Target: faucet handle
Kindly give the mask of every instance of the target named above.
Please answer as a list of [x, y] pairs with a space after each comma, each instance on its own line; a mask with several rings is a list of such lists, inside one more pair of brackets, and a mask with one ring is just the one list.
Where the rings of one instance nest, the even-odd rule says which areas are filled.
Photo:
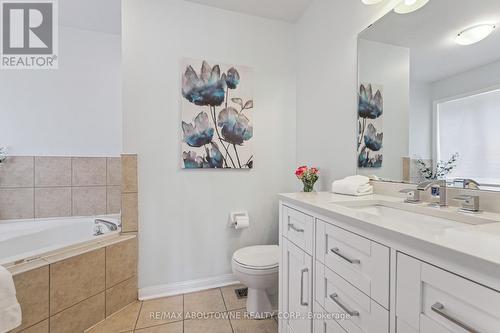
[[462, 195], [452, 198], [456, 201], [458, 201], [462, 202], [462, 206], [460, 210], [467, 212], [479, 212], [479, 196], [467, 195]]
[[416, 189], [403, 189], [398, 192], [400, 193], [404, 193], [406, 194], [406, 198], [405, 203], [419, 203], [420, 201], [420, 191], [419, 191]]

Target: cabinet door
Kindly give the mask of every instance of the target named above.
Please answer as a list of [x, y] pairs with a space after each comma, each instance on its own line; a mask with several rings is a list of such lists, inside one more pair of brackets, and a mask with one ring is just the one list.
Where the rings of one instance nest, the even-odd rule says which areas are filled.
[[289, 333], [312, 333], [312, 319], [309, 317], [312, 312], [312, 258], [298, 247], [289, 241], [283, 238], [282, 258], [283, 268], [283, 273], [282, 280], [283, 286], [282, 290], [283, 294], [283, 310], [285, 315], [291, 314], [289, 318], [285, 318], [283, 321], [285, 328], [284, 332]]
[[315, 314], [322, 316], [315, 318], [313, 325], [314, 328], [313, 333], [347, 333], [347, 331], [342, 328], [335, 320], [330, 318], [324, 309], [316, 302]]

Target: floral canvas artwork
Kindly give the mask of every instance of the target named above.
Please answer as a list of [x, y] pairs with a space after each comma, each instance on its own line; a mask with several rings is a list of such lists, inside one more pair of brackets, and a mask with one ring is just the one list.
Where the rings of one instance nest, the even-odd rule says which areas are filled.
[[379, 85], [362, 83], [360, 87], [358, 98], [358, 140], [357, 144], [358, 154], [358, 168], [378, 168], [382, 167], [383, 159], [383, 87]]
[[181, 104], [182, 116], [181, 126], [182, 130], [182, 166], [186, 169], [253, 169], [254, 161], [252, 146], [253, 132], [253, 114], [254, 110], [252, 69], [246, 67], [234, 65], [212, 64], [204, 60], [184, 59], [182, 65], [182, 100]]

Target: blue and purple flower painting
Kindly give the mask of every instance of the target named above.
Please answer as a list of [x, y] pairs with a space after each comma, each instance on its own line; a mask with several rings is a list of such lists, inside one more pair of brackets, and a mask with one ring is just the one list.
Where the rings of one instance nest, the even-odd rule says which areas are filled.
[[182, 133], [182, 153], [183, 169], [212, 169], [216, 168], [235, 169], [252, 169], [254, 165], [252, 146], [253, 132], [253, 117], [252, 70], [242, 66], [235, 66], [219, 64], [212, 66], [205, 60], [201, 61], [189, 59], [185, 59], [182, 65], [182, 119], [181, 123]]
[[382, 150], [383, 146], [383, 90], [382, 86], [373, 84], [368, 84], [362, 83], [360, 87], [358, 98], [358, 140], [357, 144], [358, 154], [358, 168], [382, 168], [383, 156]]

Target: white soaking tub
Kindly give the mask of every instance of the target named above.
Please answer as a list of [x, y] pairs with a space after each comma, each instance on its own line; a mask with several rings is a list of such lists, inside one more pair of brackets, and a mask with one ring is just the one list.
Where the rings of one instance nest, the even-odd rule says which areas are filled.
[[57, 250], [66, 247], [101, 239], [105, 237], [109, 237], [120, 233], [120, 227], [115, 231], [111, 231], [103, 225], [100, 229], [103, 233], [96, 236], [96, 228], [95, 221], [97, 218], [111, 222], [119, 226], [120, 222], [119, 215], [106, 215], [108, 216], [90, 217], [72, 217], [41, 219], [19, 220], [0, 221], [0, 265], [38, 257], [45, 253]]

